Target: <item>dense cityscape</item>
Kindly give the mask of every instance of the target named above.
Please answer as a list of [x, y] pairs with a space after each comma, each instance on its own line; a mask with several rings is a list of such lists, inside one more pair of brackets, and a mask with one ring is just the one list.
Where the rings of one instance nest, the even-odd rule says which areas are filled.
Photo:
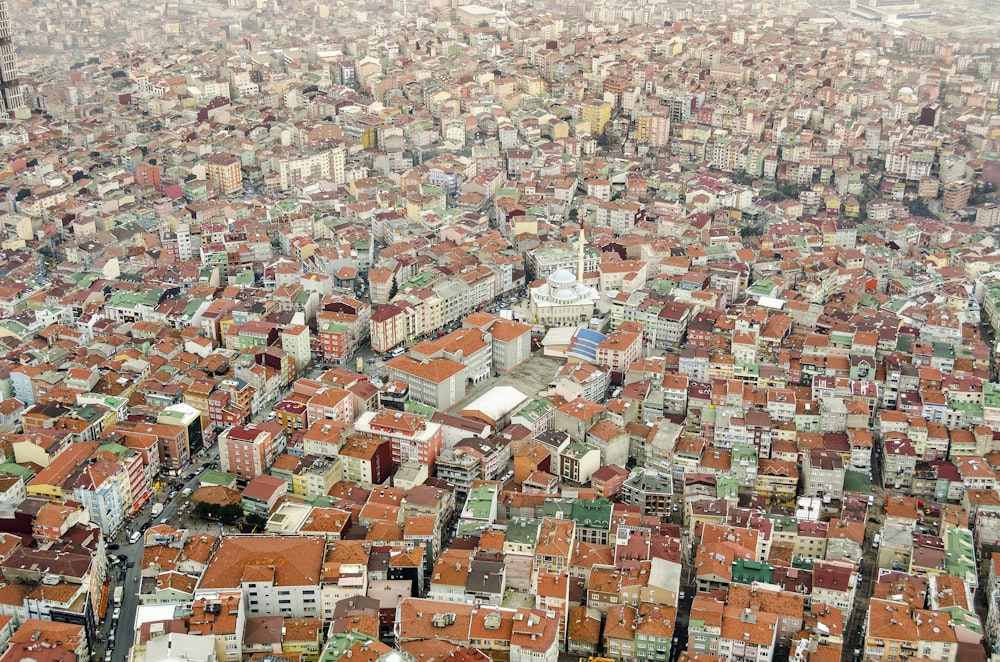
[[1000, 1], [882, 0], [375, 1], [285, 0], [0, 0], [0, 662], [858, 662], [865, 661], [1000, 662], [1000, 194]]

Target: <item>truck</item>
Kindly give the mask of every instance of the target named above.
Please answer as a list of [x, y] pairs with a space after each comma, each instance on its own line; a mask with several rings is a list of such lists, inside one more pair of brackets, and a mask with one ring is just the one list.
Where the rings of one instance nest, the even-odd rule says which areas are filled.
[[113, 600], [115, 605], [120, 605], [122, 601], [123, 595], [124, 590], [122, 586], [117, 586], [114, 590]]
[[151, 513], [151, 517], [155, 517], [159, 515], [162, 511], [164, 507], [162, 503], [156, 503], [152, 506]]

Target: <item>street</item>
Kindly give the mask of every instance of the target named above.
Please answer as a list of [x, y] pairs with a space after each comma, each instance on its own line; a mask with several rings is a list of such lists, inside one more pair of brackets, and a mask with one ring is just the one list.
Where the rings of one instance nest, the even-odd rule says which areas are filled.
[[[139, 602], [139, 593], [142, 581], [141, 574], [142, 559], [144, 551], [144, 535], [134, 544], [129, 544], [129, 536], [147, 524], [150, 528], [164, 520], [172, 525], [177, 525], [178, 509], [188, 501], [180, 496], [180, 491], [185, 488], [197, 489], [200, 478], [200, 469], [218, 458], [217, 449], [213, 445], [207, 453], [184, 468], [183, 477], [172, 480], [165, 477], [161, 490], [130, 519], [126, 528], [114, 539], [108, 541], [119, 545], [119, 549], [108, 552], [110, 589], [108, 593], [109, 603], [105, 619], [99, 623], [99, 641], [96, 647], [95, 660], [103, 660], [113, 641], [111, 661], [124, 662], [128, 660], [135, 633], [135, 619]], [[114, 640], [110, 639], [115, 605], [111, 603], [114, 589], [118, 584], [124, 588], [120, 614], [114, 632]], [[153, 519], [150, 515], [153, 503], [163, 503], [166, 496], [162, 492], [169, 492], [175, 481], [183, 483], [175, 496], [164, 507], [162, 512]], [[124, 558], [124, 562], [110, 563], [112, 558]], [[124, 564], [124, 577], [118, 578]], [[193, 472], [191, 479], [185, 477]]]

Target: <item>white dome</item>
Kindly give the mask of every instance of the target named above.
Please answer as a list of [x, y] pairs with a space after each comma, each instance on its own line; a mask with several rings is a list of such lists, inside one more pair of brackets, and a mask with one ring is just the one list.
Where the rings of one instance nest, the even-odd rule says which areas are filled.
[[566, 269], [558, 269], [550, 274], [547, 280], [552, 283], [566, 284], [575, 282], [576, 279], [573, 273]]
[[553, 298], [559, 301], [571, 301], [577, 298], [576, 293], [572, 289], [568, 288], [564, 288], [555, 292]]

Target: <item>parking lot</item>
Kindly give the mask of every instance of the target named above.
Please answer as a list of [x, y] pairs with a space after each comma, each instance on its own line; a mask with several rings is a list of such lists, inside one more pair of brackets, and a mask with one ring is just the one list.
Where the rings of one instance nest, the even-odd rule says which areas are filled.
[[496, 378], [488, 378], [477, 384], [467, 386], [466, 398], [449, 409], [448, 414], [459, 415], [463, 408], [490, 389], [496, 386], [513, 386], [529, 397], [537, 396], [541, 390], [545, 390], [554, 377], [556, 372], [565, 361], [561, 359], [543, 357], [541, 351], [533, 352], [531, 357], [509, 373], [503, 374]]

